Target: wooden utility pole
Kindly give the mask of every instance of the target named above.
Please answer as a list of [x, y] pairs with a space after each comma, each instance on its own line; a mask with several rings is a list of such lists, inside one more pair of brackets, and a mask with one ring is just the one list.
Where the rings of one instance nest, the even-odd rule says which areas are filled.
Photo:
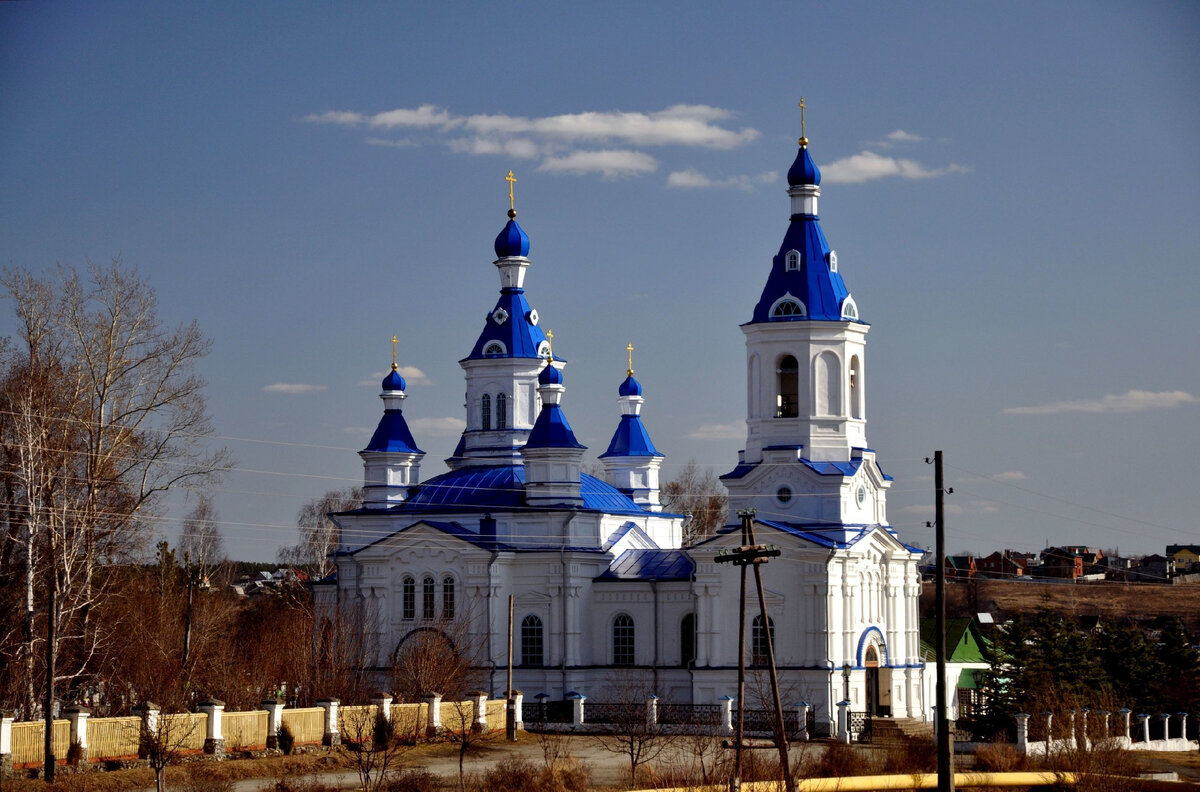
[[516, 731], [516, 704], [513, 689], [513, 642], [514, 594], [509, 594], [508, 599], [508, 620], [507, 653], [506, 709], [506, 740], [515, 742], [517, 738]]
[[937, 566], [935, 579], [936, 605], [936, 646], [937, 748], [938, 792], [954, 792], [954, 785], [952, 743], [949, 728], [946, 670], [947, 649], [946, 644], [945, 554], [944, 517], [943, 499], [947, 491], [944, 487], [942, 451], [936, 450], [932, 462], [935, 467], [935, 528], [936, 532], [935, 561]]
[[728, 562], [740, 567], [741, 574], [739, 622], [738, 722], [735, 734], [735, 770], [732, 787], [736, 790], [740, 789], [741, 777], [741, 762], [744, 739], [745, 643], [746, 567], [753, 567], [760, 608], [761, 627], [765, 640], [775, 719], [774, 730], [787, 792], [795, 792], [796, 785], [791, 773], [788, 755], [788, 741], [779, 692], [772, 637], [760, 567], [772, 557], [780, 556], [778, 547], [755, 544], [753, 522], [755, 510], [738, 511], [742, 529], [742, 544], [739, 548], [718, 553], [714, 560], [719, 563]]

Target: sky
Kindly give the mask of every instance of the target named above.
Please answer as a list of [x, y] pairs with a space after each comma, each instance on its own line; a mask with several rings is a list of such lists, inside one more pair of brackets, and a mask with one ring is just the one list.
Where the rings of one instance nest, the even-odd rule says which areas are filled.
[[[787, 226], [786, 172], [795, 155], [803, 95], [811, 154], [822, 171], [821, 224], [869, 331], [865, 364], [867, 436], [892, 484], [888, 518], [908, 543], [932, 546], [933, 450], [946, 456], [948, 550], [961, 553], [1081, 543], [1138, 555], [1200, 540], [1200, 364], [1196, 302], [1200, 295], [1199, 4], [1183, 2], [842, 3], [718, 3], [701, 1], [647, 3], [22, 2], [0, 4], [0, 265], [43, 274], [118, 258], [152, 284], [164, 323], [198, 322], [214, 343], [200, 367], [217, 436], [237, 462], [213, 493], [230, 556], [265, 561], [296, 539], [296, 512], [326, 490], [361, 482], [360, 450], [380, 417], [379, 382], [391, 364], [392, 334], [409, 388], [404, 412], [425, 457], [423, 477], [440, 473], [463, 425], [461, 367], [498, 295], [492, 241], [508, 218], [507, 170], [515, 171], [518, 219], [532, 240], [526, 294], [567, 363], [564, 410], [590, 457], [603, 452], [618, 421], [617, 388], [625, 374], [627, 342], [647, 400], [642, 415], [671, 477], [690, 460], [724, 474], [744, 442], [745, 346], [738, 325], [749, 319]], [[168, 502], [156, 528], [173, 541], [191, 496]], [[0, 310], [0, 335], [14, 333], [11, 303]]]

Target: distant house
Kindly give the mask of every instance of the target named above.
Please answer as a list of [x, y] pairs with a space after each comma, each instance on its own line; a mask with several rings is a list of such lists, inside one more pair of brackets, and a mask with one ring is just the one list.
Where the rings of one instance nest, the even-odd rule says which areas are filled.
[[1021, 555], [1008, 550], [996, 551], [989, 555], [976, 560], [977, 572], [984, 577], [1009, 579], [1024, 576], [1026, 572], [1026, 561]]
[[1129, 571], [1130, 579], [1148, 582], [1157, 582], [1164, 583], [1169, 582], [1176, 572], [1176, 565], [1174, 559], [1160, 554], [1153, 554], [1142, 558], [1140, 564]]
[[1200, 567], [1200, 545], [1194, 544], [1187, 544], [1183, 545], [1166, 545], [1166, 555], [1173, 560], [1177, 571], [1196, 571], [1195, 567]]
[[1041, 555], [1042, 563], [1039, 576], [1075, 580], [1084, 575], [1084, 557], [1073, 548], [1065, 547], [1053, 547], [1045, 550]]
[[[985, 680], [984, 674], [990, 667], [986, 657], [987, 643], [975, 618], [953, 618], [946, 620], [946, 664], [948, 693], [953, 690], [948, 713], [951, 720], [972, 716], [982, 709], [983, 703], [981, 691]], [[920, 626], [921, 636], [920, 640], [922, 659], [931, 666], [936, 660], [936, 619], [923, 619]], [[936, 674], [926, 674], [925, 682], [931, 688], [926, 694], [926, 701], [936, 701]]]
[[970, 555], [959, 555], [951, 556], [947, 555], [945, 559], [945, 575], [947, 579], [956, 578], [968, 578], [976, 576], [978, 570], [975, 557]]

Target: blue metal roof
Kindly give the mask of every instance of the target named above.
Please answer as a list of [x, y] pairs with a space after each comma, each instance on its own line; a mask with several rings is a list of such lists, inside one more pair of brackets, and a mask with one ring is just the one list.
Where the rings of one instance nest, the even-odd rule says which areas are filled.
[[630, 374], [622, 383], [619, 389], [619, 395], [623, 397], [632, 396], [640, 396], [642, 393], [642, 387], [638, 381]]
[[530, 239], [512, 216], [495, 240], [494, 249], [498, 258], [519, 257], [527, 257], [530, 247]]
[[[505, 466], [467, 467], [434, 477], [414, 487], [410, 498], [392, 509], [407, 512], [460, 509], [483, 510], [519, 510], [525, 508], [524, 491], [524, 468], [519, 465]], [[582, 509], [617, 514], [643, 515], [648, 513], [620, 491], [605, 482], [586, 474], [580, 474]]]
[[[844, 462], [826, 461], [813, 461], [800, 458], [796, 460], [820, 475], [854, 476], [861, 467], [862, 459], [858, 458]], [[761, 464], [761, 463], [742, 463], [738, 465], [730, 472], [719, 477], [722, 479], [735, 479], [744, 477]]]
[[387, 391], [404, 391], [406, 387], [406, 383], [393, 364], [393, 368], [389, 373], [382, 381], [382, 390]]
[[428, 525], [440, 531], [470, 543], [489, 550], [514, 550], [511, 546], [496, 542], [493, 537], [484, 537], [477, 532], [466, 528], [457, 522], [448, 522], [425, 520], [420, 520], [385, 536], [379, 538], [350, 552], [350, 556], [366, 548], [370, 547], [408, 530], [419, 524]]
[[[544, 404], [525, 445], [526, 448], [570, 448], [583, 449], [587, 447], [578, 442], [559, 404]], [[551, 371], [557, 371], [551, 367], [547, 368]]]
[[606, 451], [599, 458], [619, 456], [642, 456], [663, 457], [664, 455], [657, 451], [639, 415], [623, 415]]
[[[539, 358], [538, 348], [546, 339], [541, 329], [531, 321], [531, 308], [525, 297], [523, 288], [507, 287], [502, 289], [497, 304], [487, 316], [485, 326], [467, 359], [500, 358]], [[498, 342], [503, 345], [505, 351], [500, 354], [483, 354], [490, 342]], [[497, 316], [503, 316], [504, 322], [497, 322]]]
[[806, 145], [802, 145], [793, 163], [788, 172], [788, 182], [790, 186], [809, 185], [819, 185], [821, 178], [820, 172], [810, 155]]
[[695, 565], [682, 550], [631, 549], [623, 552], [612, 562], [607, 570], [596, 578], [597, 581], [614, 580], [690, 580]]
[[417, 447], [400, 409], [386, 410], [364, 451], [383, 452], [425, 453]]

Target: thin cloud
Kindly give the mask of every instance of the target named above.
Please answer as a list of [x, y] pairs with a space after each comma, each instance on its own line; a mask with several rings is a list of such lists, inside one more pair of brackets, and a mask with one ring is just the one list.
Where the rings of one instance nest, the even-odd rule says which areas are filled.
[[693, 439], [713, 440], [742, 439], [745, 435], [745, 427], [743, 422], [733, 422], [725, 424], [703, 424], [691, 432], [685, 435], [686, 438]]
[[871, 151], [865, 151], [830, 163], [822, 168], [822, 174], [826, 183], [861, 183], [889, 177], [898, 177], [906, 179], [928, 179], [956, 173], [965, 173], [970, 171], [966, 166], [953, 163], [941, 168], [930, 168], [914, 160], [884, 156]]
[[[408, 386], [417, 385], [431, 385], [432, 381], [422, 370], [414, 366], [399, 366], [397, 370]], [[363, 386], [378, 387], [387, 374], [387, 370], [376, 373], [368, 374], [359, 381], [359, 385]]]
[[1050, 415], [1072, 413], [1088, 413], [1092, 414], [1131, 413], [1162, 409], [1170, 409], [1198, 402], [1197, 397], [1184, 391], [1154, 392], [1139, 390], [1131, 390], [1121, 395], [1106, 395], [1099, 399], [1087, 400], [1063, 401], [1040, 405], [1006, 408], [1001, 413], [1013, 415]]
[[774, 171], [767, 171], [752, 177], [743, 175], [724, 179], [713, 179], [695, 169], [688, 169], [669, 173], [666, 185], [670, 188], [693, 189], [735, 188], [749, 192], [754, 190], [757, 185], [774, 183], [778, 178], [778, 173]]
[[998, 481], [1023, 481], [1028, 479], [1028, 477], [1025, 473], [1018, 471], [1006, 471], [994, 475], [992, 478]]
[[272, 393], [300, 394], [323, 391], [327, 389], [327, 386], [323, 385], [296, 383], [275, 383], [263, 387], [262, 391]]
[[889, 141], [898, 142], [924, 142], [926, 138], [917, 134], [909, 133], [901, 129], [897, 129], [890, 133], [886, 136]]
[[418, 145], [416, 142], [408, 139], [388, 139], [373, 137], [369, 137], [365, 142], [369, 145], [398, 148], [412, 148]]
[[614, 178], [656, 171], [658, 166], [657, 159], [644, 153], [630, 150], [600, 150], [598, 151], [578, 151], [559, 157], [549, 157], [539, 166], [538, 171], [561, 172], [579, 174], [592, 172], [601, 174], [604, 178]]
[[427, 418], [418, 418], [407, 421], [409, 426], [414, 435], [449, 436], [460, 434], [466, 427], [465, 420], [455, 417], [431, 417]]
[[538, 157], [540, 152], [536, 143], [526, 138], [500, 139], [474, 137], [451, 139], [448, 144], [452, 151], [474, 155], [505, 155], [520, 159], [532, 159]]

